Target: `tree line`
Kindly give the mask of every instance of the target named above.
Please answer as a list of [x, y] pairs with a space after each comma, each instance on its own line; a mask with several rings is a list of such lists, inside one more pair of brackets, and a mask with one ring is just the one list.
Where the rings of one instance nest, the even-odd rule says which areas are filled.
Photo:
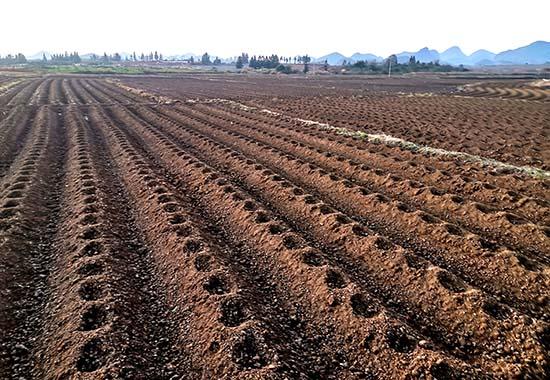
[[397, 57], [394, 53], [382, 62], [370, 61], [358, 61], [352, 64], [344, 61], [343, 66], [347, 66], [363, 72], [376, 73], [384, 73], [389, 72], [391, 67], [391, 73], [425, 72], [441, 72], [464, 71], [468, 70], [461, 65], [457, 67], [446, 64], [441, 64], [438, 60], [431, 62], [419, 62], [413, 55], [409, 59], [407, 63], [399, 63]]
[[262, 55], [249, 57], [248, 53], [242, 53], [237, 59], [235, 64], [237, 69], [241, 69], [247, 64], [249, 68], [258, 69], [275, 69], [279, 72], [286, 73], [290, 73], [294, 72], [288, 64], [292, 63], [297, 64], [303, 64], [304, 66], [303, 70], [305, 73], [309, 71], [309, 64], [312, 60], [308, 55], [291, 57], [277, 56], [279, 55], [274, 54], [267, 56]]
[[[107, 54], [106, 51], [103, 55], [91, 54], [89, 57], [89, 62], [94, 63], [109, 64], [123, 61], [130, 62], [136, 62], [140, 61], [145, 62], [154, 62], [163, 61], [164, 59], [163, 55], [157, 51], [154, 52], [137, 54], [134, 52], [130, 55], [123, 57], [117, 52], [113, 54]], [[78, 52], [74, 52], [70, 53], [66, 52], [61, 54], [52, 54], [49, 59], [43, 54], [42, 63], [61, 64], [73, 64], [82, 62], [82, 58], [80, 57]]]
[[53, 54], [51, 55], [49, 61], [45, 54], [44, 52], [43, 54], [42, 61], [45, 63], [49, 62], [53, 64], [71, 64], [80, 63], [81, 59], [78, 53], [79, 52], [73, 52], [69, 54], [70, 53], [66, 52], [63, 54]]
[[27, 61], [26, 57], [22, 54], [18, 53], [13, 55], [9, 54], [4, 57], [0, 56], [0, 64], [22, 64], [27, 62]]

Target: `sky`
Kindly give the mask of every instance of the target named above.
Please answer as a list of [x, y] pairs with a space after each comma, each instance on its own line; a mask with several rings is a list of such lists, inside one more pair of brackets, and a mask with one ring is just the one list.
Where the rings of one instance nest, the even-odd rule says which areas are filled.
[[537, 40], [550, 41], [550, 1], [532, 0], [513, 1], [501, 0], [412, 1], [408, 0], [372, 1], [275, 0], [270, 2], [258, 0], [155, 1], [127, 0], [12, 0], [0, 2], [0, 54], [23, 52], [27, 56], [43, 50], [51, 52], [77, 51], [81, 53], [147, 52], [157, 50], [166, 56], [191, 52], [195, 54], [208, 53], [222, 57], [236, 56], [243, 52], [254, 54], [276, 54], [288, 56], [306, 53], [316, 57], [336, 51], [348, 55], [358, 52], [385, 56], [403, 51], [415, 51], [426, 46], [442, 51], [457, 44], [467, 55], [481, 48], [497, 52], [526, 45]]

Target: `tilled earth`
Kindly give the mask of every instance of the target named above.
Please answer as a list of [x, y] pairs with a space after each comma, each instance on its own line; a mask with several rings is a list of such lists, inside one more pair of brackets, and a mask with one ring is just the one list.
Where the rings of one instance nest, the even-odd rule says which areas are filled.
[[[347, 91], [331, 93], [335, 79], [303, 86], [285, 79], [271, 90], [272, 78], [247, 80], [231, 89], [233, 76], [200, 87], [195, 78], [174, 78], [171, 86], [182, 91], [162, 93], [163, 79], [142, 79], [156, 85], [139, 88], [135, 80], [70, 76], [24, 79], [0, 92], [0, 378], [13, 379], [533, 379], [549, 376], [550, 210], [548, 180], [377, 143], [321, 128], [311, 121], [388, 134], [438, 148], [453, 149], [521, 165], [548, 167], [548, 105], [540, 101], [444, 95], [414, 96], [371, 92], [366, 98]], [[319, 88], [331, 89], [320, 97]]]

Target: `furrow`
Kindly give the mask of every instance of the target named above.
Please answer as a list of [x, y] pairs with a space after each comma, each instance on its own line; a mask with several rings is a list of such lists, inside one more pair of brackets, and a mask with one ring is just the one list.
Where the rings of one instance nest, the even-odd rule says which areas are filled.
[[[251, 168], [245, 168], [230, 164], [239, 154], [193, 132], [179, 131], [179, 144], [185, 145], [187, 150], [192, 149], [193, 154], [236, 177], [235, 181], [242, 184], [295, 223], [303, 225], [322, 245], [341, 247], [348, 256], [364, 264], [362, 268], [375, 278], [375, 283], [389, 284], [392, 277], [392, 286], [385, 289], [386, 301], [391, 298], [404, 309], [411, 318], [424, 319], [423, 326], [427, 325], [427, 320], [439, 327], [447, 340], [456, 344], [472, 356], [483, 353], [479, 364], [494, 371], [505, 362], [511, 365], [518, 360], [523, 363], [517, 366], [518, 370], [540, 372], [542, 363], [532, 366], [528, 363], [534, 358], [539, 357], [544, 350], [534, 337], [532, 322], [510, 310], [492, 298], [468, 287], [449, 273], [433, 267], [424, 269], [412, 268], [407, 260], [407, 252], [394, 246], [381, 236], [357, 236], [367, 230], [344, 233], [337, 228], [341, 226], [350, 230], [352, 224], [348, 217], [336, 212], [327, 205], [318, 202], [314, 197], [302, 196], [298, 197], [293, 193], [292, 184], [277, 178], [273, 173], [251, 160]], [[533, 340], [527, 346], [535, 345], [532, 349], [523, 351], [524, 358], [520, 359], [516, 354], [501, 354], [496, 352], [494, 342], [489, 344], [487, 336], [497, 336], [502, 345], [512, 345], [518, 335], [529, 335]], [[155, 137], [158, 143], [165, 144], [164, 153], [177, 156], [172, 152], [177, 146], [170, 148], [172, 138], [168, 138], [150, 126], [141, 126], [135, 122], [135, 127]], [[165, 159], [164, 165], [176, 166], [171, 170], [179, 170], [184, 177], [188, 172], [175, 164], [176, 158]], [[504, 315], [515, 321], [512, 327], [500, 322]], [[477, 323], [473, 321], [473, 316], [481, 317], [485, 328], [479, 329]]]
[[10, 105], [11, 100], [18, 95], [27, 88], [36, 82], [36, 80], [25, 80], [12, 87], [7, 91], [4, 93], [0, 95], [0, 106], [5, 107], [11, 106]]
[[370, 143], [355, 137], [342, 135], [335, 131], [324, 130], [314, 125], [308, 125], [286, 116], [274, 116], [266, 112], [242, 109], [218, 105], [219, 109], [224, 109], [228, 112], [240, 115], [250, 121], [264, 125], [269, 128], [281, 128], [288, 136], [308, 143], [318, 148], [340, 154], [346, 157], [367, 165], [376, 161], [377, 167], [391, 173], [407, 178], [413, 173], [415, 178], [420, 178], [431, 186], [439, 186], [449, 192], [453, 192], [476, 198], [481, 202], [492, 203], [495, 199], [502, 200], [508, 200], [514, 203], [523, 198], [547, 199], [547, 192], [540, 180], [530, 179], [522, 176], [492, 171], [472, 166], [465, 171], [461, 162], [454, 160], [435, 160], [429, 156], [379, 144]]
[[[249, 288], [254, 282], [240, 275], [248, 276], [243, 269], [234, 269], [246, 261], [246, 257], [240, 257], [238, 262], [228, 264], [231, 249], [215, 239], [197, 220], [197, 216], [173, 185], [157, 175], [158, 169], [147, 163], [124, 133], [114, 127], [108, 117], [96, 109], [92, 109], [90, 115], [95, 124], [106, 126], [104, 132], [134, 200], [139, 207], [138, 220], [148, 227], [144, 229], [151, 248], [157, 269], [179, 321], [179, 346], [185, 348], [192, 371], [192, 378], [215, 378], [227, 371], [235, 378], [270, 378], [279, 364], [276, 360], [285, 361], [285, 352], [280, 352], [281, 358], [276, 358], [267, 338], [270, 334], [264, 325], [262, 314], [267, 312], [260, 291]], [[280, 321], [279, 311], [272, 305], [272, 316]], [[284, 331], [279, 339], [286, 335]]]
[[[362, 363], [358, 368], [377, 367], [380, 360], [393, 352], [394, 357], [390, 357], [388, 366], [400, 359], [399, 353], [424, 352], [423, 344], [431, 344], [419, 338], [419, 334], [397, 320], [387, 322], [380, 316], [390, 312], [367, 294], [358, 291], [359, 287], [338, 269], [324, 266], [319, 266], [309, 259], [318, 255], [324, 258], [328, 256], [310, 246], [295, 232], [280, 222], [270, 221], [271, 213], [239, 190], [227, 185], [227, 181], [222, 178], [215, 178], [217, 174], [203, 164], [185, 155], [184, 151], [173, 146], [171, 150], [159, 154], [162, 164], [173, 171], [178, 167], [176, 176], [189, 185], [188, 194], [197, 194], [197, 203], [202, 207], [214, 218], [223, 210], [225, 217], [220, 220], [221, 227], [252, 250], [273, 253], [269, 255], [257, 255], [256, 260], [260, 263], [268, 261], [269, 269], [265, 273], [276, 273], [279, 282], [288, 283], [291, 288], [290, 293], [301, 299], [304, 305], [313, 303], [316, 307], [308, 307], [309, 313], [322, 320], [336, 318], [340, 322], [335, 326], [339, 339], [346, 336], [347, 327], [356, 325], [353, 330], [362, 337], [357, 342], [353, 339], [354, 348], [361, 349], [361, 353], [351, 352], [346, 354], [353, 358], [352, 363]], [[375, 321], [369, 321], [368, 313], [362, 316], [358, 300], [365, 296], [375, 309], [380, 308], [386, 312], [379, 314], [377, 310], [371, 317]], [[371, 341], [370, 334], [381, 330], [372, 339], [377, 351], [376, 357], [365, 351], [365, 338]], [[152, 148], [154, 138], [147, 136], [147, 131], [139, 131], [144, 134], [144, 142], [136, 141], [135, 146], [149, 146], [148, 152], [158, 151]], [[446, 361], [466, 372], [474, 373], [455, 359], [447, 358]], [[126, 131], [129, 135], [139, 129], [136, 125]], [[305, 292], [301, 290], [307, 284], [313, 290]], [[309, 268], [307, 276], [300, 275], [304, 268]], [[368, 328], [370, 323], [378, 323], [378, 328]], [[361, 326], [361, 316], [368, 318], [363, 322], [368, 326]], [[414, 369], [420, 372], [430, 370], [425, 367]], [[416, 373], [409, 366], [408, 373]], [[382, 377], [383, 373], [378, 369], [377, 374]], [[118, 127], [122, 124], [116, 117]], [[301, 253], [304, 257], [300, 258], [296, 253]], [[291, 274], [298, 277], [287, 277]], [[303, 261], [309, 262], [309, 267]], [[432, 366], [436, 364], [429, 360]]]
[[[478, 234], [510, 249], [522, 251], [533, 259], [548, 262], [550, 258], [545, 252], [550, 252], [550, 227], [535, 225], [518, 215], [481, 203], [469, 201], [456, 194], [448, 193], [436, 187], [429, 187], [417, 181], [404, 180], [397, 176], [377, 172], [380, 170], [359, 163], [336, 154], [320, 150], [292, 139], [249, 125], [241, 126], [227, 118], [218, 119], [207, 114], [209, 110], [198, 112], [192, 108], [185, 114], [176, 113], [164, 106], [161, 111], [172, 119], [182, 123], [198, 123], [204, 127], [214, 128], [236, 134], [230, 137], [253, 145], [261, 143], [263, 148], [267, 148], [267, 154], [276, 154], [284, 159], [288, 154], [327, 172], [340, 181], [351, 183], [355, 186], [361, 186], [366, 193], [378, 193], [388, 198], [404, 202], [409, 205], [409, 212], [419, 209], [451, 223], [454, 230], [462, 230], [463, 234], [471, 232]], [[548, 208], [541, 207], [541, 213], [548, 217]], [[257, 145], [254, 149], [261, 149]], [[271, 149], [278, 149], [275, 153]], [[252, 138], [256, 141], [248, 141]], [[526, 258], [527, 264], [530, 258]]]
[[0, 307], [0, 378], [31, 378], [31, 373], [37, 353], [36, 338], [42, 324], [45, 297], [57, 217], [59, 213], [60, 197], [65, 151], [65, 131], [59, 110], [51, 110], [46, 107], [41, 107], [33, 127], [33, 132], [36, 136], [34, 143], [26, 152], [24, 161], [5, 178], [3, 199], [0, 214], [0, 290], [2, 297]]
[[[219, 108], [201, 104], [197, 104], [193, 107], [173, 109], [187, 115], [194, 110], [218, 119], [230, 124], [228, 127], [235, 128], [242, 128], [248, 134], [259, 133], [270, 139], [277, 139], [272, 143], [292, 143], [295, 149], [305, 152], [309, 155], [323, 155], [323, 161], [327, 161], [327, 157], [337, 161], [336, 165], [343, 165], [347, 163], [352, 163], [354, 167], [364, 167], [369, 175], [374, 179], [367, 181], [382, 187], [402, 187], [402, 192], [419, 192], [419, 188], [426, 188], [435, 189], [437, 193], [445, 193], [453, 197], [453, 193], [435, 186], [429, 186], [413, 179], [405, 178], [416, 178], [414, 174], [403, 178], [379, 167], [374, 168], [367, 164], [362, 165], [358, 162], [345, 157], [339, 153], [320, 148], [304, 140], [298, 141], [288, 136], [282, 128], [264, 123], [253, 123], [251, 119], [243, 118]], [[544, 207], [544, 203], [537, 203], [535, 198], [522, 198], [517, 194], [513, 195], [509, 194], [505, 197], [499, 194], [499, 190], [488, 184], [483, 184], [483, 192], [490, 196], [490, 207], [499, 210], [515, 211], [527, 219], [544, 224], [548, 224], [550, 220], [550, 207]], [[344, 167], [347, 172], [352, 171], [355, 179], [357, 175], [354, 170]], [[464, 197], [461, 191], [460, 193], [462, 198], [469, 200], [468, 196]], [[379, 158], [384, 159], [383, 151]], [[497, 197], [503, 199], [497, 202]], [[335, 140], [329, 137], [329, 141]], [[388, 181], [388, 185], [383, 181]], [[486, 190], [496, 190], [491, 192]], [[337, 167], [341, 170], [341, 166]]]
[[[450, 236], [448, 223], [442, 223], [439, 230], [434, 228], [435, 219], [428, 222], [423, 219], [433, 218], [428, 214], [418, 212], [414, 222], [416, 230], [422, 231], [421, 236], [433, 236], [428, 245], [423, 241], [414, 242], [414, 238], [404, 245], [419, 255], [457, 274], [468, 282], [485, 290], [517, 308], [522, 312], [540, 316], [549, 311], [544, 309], [546, 302], [546, 296], [549, 283], [543, 270], [544, 266], [521, 256], [505, 251], [494, 254], [490, 251], [483, 252], [485, 242], [471, 233], [466, 242], [456, 236], [457, 230]], [[225, 148], [229, 147], [268, 165], [276, 174], [297, 184], [310, 193], [319, 197], [329, 205], [352, 217], [359, 215], [361, 220], [370, 220], [374, 214], [384, 218], [389, 214], [392, 218], [393, 228], [400, 224], [399, 220], [406, 213], [401, 210], [412, 211], [405, 204], [393, 202], [378, 193], [367, 192], [362, 188], [345, 181], [336, 175], [326, 172], [312, 164], [308, 165], [291, 156], [275, 153], [259, 143], [250, 139], [237, 138], [224, 132], [214, 133], [215, 128], [211, 125], [205, 128], [193, 127], [203, 135], [223, 142]], [[396, 242], [404, 241], [402, 237], [397, 235], [387, 226], [383, 229], [376, 229]], [[156, 118], [156, 123], [168, 125], [174, 121]], [[254, 166], [241, 160], [236, 167]], [[435, 240], [439, 239], [441, 250], [434, 250]], [[473, 244], [468, 251], [463, 247], [468, 243]], [[155, 122], [154, 116], [150, 116], [149, 122]], [[489, 276], [492, 281], [485, 281]], [[525, 292], [517, 292], [522, 288]]]
[[36, 108], [32, 107], [27, 108], [20, 106], [13, 107], [7, 116], [0, 125], [0, 181], [9, 170], [11, 165], [20, 153], [30, 132], [33, 120], [36, 114]]

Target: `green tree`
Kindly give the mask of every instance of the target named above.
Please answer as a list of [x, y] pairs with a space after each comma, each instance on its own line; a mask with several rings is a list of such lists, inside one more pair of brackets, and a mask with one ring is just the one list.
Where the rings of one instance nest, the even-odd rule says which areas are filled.
[[301, 57], [301, 61], [302, 61], [304, 65], [303, 72], [305, 73], [309, 72], [309, 63], [311, 60], [311, 59], [308, 55], [304, 55], [306, 56]]
[[242, 69], [243, 67], [243, 57], [241, 56], [240, 55], [237, 59], [236, 64], [236, 68], [238, 69]]
[[211, 63], [210, 57], [207, 52], [205, 53], [204, 53], [201, 59], [201, 64], [206, 65], [210, 65]]

